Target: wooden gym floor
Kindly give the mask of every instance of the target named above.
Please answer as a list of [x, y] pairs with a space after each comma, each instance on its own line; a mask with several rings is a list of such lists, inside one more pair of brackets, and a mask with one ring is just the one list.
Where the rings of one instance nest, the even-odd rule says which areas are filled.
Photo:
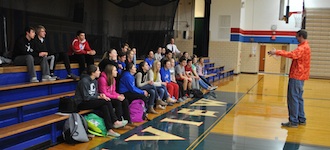
[[150, 115], [151, 121], [138, 124], [138, 127], [121, 129], [115, 130], [122, 134], [121, 137], [114, 139], [107, 137], [97, 137], [87, 143], [83, 143], [74, 145], [70, 145], [63, 143], [50, 148], [50, 150], [75, 149], [92, 149], [96, 150], [105, 149], [135, 149], [139, 150], [144, 149], [152, 150], [163, 149], [179, 150], [187, 149], [210, 150], [230, 149], [249, 150], [260, 150], [299, 149], [303, 150], [308, 149], [330, 149], [330, 80], [316, 79], [312, 79], [305, 81], [304, 91], [305, 109], [307, 120], [307, 125], [301, 125], [297, 128], [284, 128], [280, 126], [281, 122], [288, 122], [286, 99], [288, 76], [262, 74], [262, 75], [241, 74], [232, 77], [228, 77], [214, 83], [220, 87], [216, 91], [207, 94], [201, 99], [191, 99], [185, 103], [175, 104], [162, 111], [158, 110], [159, 115]]

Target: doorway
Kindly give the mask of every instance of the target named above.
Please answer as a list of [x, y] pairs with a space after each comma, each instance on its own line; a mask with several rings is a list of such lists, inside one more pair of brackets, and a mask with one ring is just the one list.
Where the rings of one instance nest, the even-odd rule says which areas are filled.
[[264, 45], [260, 45], [260, 56], [258, 57], [260, 57], [259, 61], [260, 59], [259, 68], [259, 72], [264, 72], [265, 63], [265, 59], [266, 53], [265, 55], [266, 50], [266, 46]]
[[271, 49], [284, 50], [286, 51], [288, 46], [287, 44], [260, 44], [260, 48], [259, 65], [259, 72], [270, 73], [284, 74], [286, 69], [286, 58], [279, 56], [274, 56], [268, 57], [268, 56], [267, 52], [273, 50]]

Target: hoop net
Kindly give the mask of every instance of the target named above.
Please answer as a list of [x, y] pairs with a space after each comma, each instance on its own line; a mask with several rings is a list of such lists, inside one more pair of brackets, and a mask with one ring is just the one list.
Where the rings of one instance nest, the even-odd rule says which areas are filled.
[[302, 15], [300, 14], [293, 14], [295, 21], [295, 27], [297, 28], [301, 28], [302, 24]]

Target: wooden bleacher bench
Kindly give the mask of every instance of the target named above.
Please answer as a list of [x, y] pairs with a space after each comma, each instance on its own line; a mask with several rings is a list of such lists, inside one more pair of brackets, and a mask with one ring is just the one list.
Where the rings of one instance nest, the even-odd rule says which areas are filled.
[[[8, 65], [10, 66], [6, 66], [0, 67], [0, 74], [3, 73], [12, 73], [23, 72], [27, 72], [27, 67], [25, 66], [20, 66]], [[55, 70], [65, 69], [65, 68], [64, 64], [57, 64]], [[72, 63], [70, 64], [71, 68], [79, 68], [79, 67], [78, 63]], [[36, 71], [40, 71], [41, 70], [40, 65], [35, 65], [35, 69]]]
[[211, 73], [213, 74], [209, 74], [204, 76], [206, 79], [211, 78], [214, 83], [214, 77], [218, 75], [215, 73]]
[[225, 70], [220, 72], [220, 78], [222, 76], [224, 78], [226, 74], [228, 76], [233, 74], [234, 70], [233, 68], [231, 69]]
[[[63, 115], [54, 114], [50, 115], [32, 120], [20, 123], [6, 127], [2, 128], [0, 128], [0, 138], [2, 138], [10, 136], [16, 134], [33, 129], [43, 126], [58, 122], [63, 120], [68, 119], [69, 115]], [[84, 111], [80, 111], [79, 114], [85, 114], [90, 112], [93, 110], [82, 110]]]
[[61, 93], [50, 95], [34, 98], [22, 100], [0, 104], [0, 110], [4, 110], [14, 108], [16, 108], [28, 105], [35, 104], [43, 102], [55, 100], [60, 98], [61, 97], [68, 96], [72, 96], [74, 95], [74, 91], [70, 91], [70, 92]]
[[74, 81], [73, 79], [63, 79], [59, 80], [52, 81], [40, 82], [34, 83], [26, 82], [28, 83], [18, 84], [6, 85], [0, 86], [0, 91], [11, 90], [21, 88], [31, 87], [43, 85], [57, 84], [69, 82]]

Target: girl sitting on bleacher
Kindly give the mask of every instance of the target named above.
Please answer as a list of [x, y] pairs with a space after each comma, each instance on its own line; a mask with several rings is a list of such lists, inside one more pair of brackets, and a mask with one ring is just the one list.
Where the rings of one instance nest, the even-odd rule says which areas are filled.
[[[171, 65], [171, 64], [170, 60], [165, 60], [164, 65], [165, 66], [161, 68], [160, 72], [161, 76], [161, 80], [164, 82], [166, 82], [166, 87], [170, 96], [170, 97], [174, 97], [176, 101], [177, 100], [179, 99], [179, 85], [177, 84], [175, 79], [173, 75], [173, 78], [170, 71]], [[173, 80], [171, 79], [174, 78]]]
[[196, 67], [196, 71], [200, 78], [208, 85], [216, 89], [217, 88], [219, 87], [217, 86], [212, 86], [204, 76], [207, 74], [204, 74], [204, 68], [205, 70], [204, 65], [204, 59], [201, 57], [199, 58], [197, 62], [196, 63], [197, 57], [193, 59], [193, 63], [194, 63]]
[[127, 120], [129, 124], [133, 124], [132, 123], [130, 119], [129, 108], [128, 109], [129, 103], [128, 101], [123, 94], [120, 94], [116, 92], [116, 82], [115, 78], [116, 78], [118, 73], [116, 67], [112, 65], [107, 65], [104, 70], [101, 74], [100, 78], [98, 80], [99, 93], [103, 94], [108, 97], [111, 98], [111, 102], [115, 109], [115, 112], [118, 119], [120, 121], [121, 121], [123, 116], [124, 120]]
[[120, 136], [120, 134], [113, 131], [112, 129], [114, 128], [118, 128], [123, 127], [127, 124], [127, 120], [119, 121], [117, 117], [113, 111], [113, 107], [111, 101], [111, 99], [104, 94], [102, 94], [98, 93], [98, 84], [96, 78], [100, 77], [100, 72], [99, 68], [94, 65], [90, 65], [87, 69], [87, 75], [83, 75], [78, 83], [75, 93], [75, 94], [74, 98], [78, 106], [79, 111], [80, 110], [86, 110], [91, 109], [100, 110], [102, 117], [103, 117], [106, 128], [108, 131], [107, 135], [116, 137]]
[[161, 78], [160, 71], [161, 65], [160, 61], [156, 60], [155, 60], [152, 67], [148, 72], [148, 81], [152, 81], [154, 84], [154, 85], [156, 88], [161, 100], [166, 100], [167, 103], [171, 105], [177, 101], [175, 100], [173, 100], [170, 96], [169, 98], [168, 92], [166, 88], [166, 84], [168, 83], [162, 81]]

